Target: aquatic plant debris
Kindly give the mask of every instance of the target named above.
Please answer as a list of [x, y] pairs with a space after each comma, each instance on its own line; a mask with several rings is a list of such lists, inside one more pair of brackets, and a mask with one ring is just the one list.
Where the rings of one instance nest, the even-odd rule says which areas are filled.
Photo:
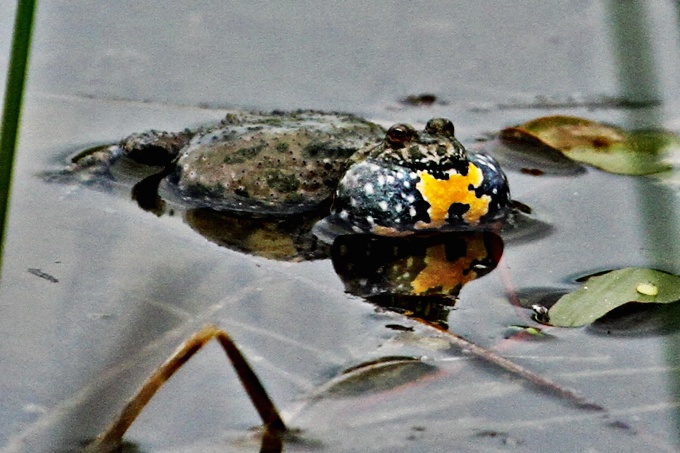
[[534, 326], [516, 325], [510, 325], [506, 330], [505, 338], [509, 338], [516, 335], [522, 335], [525, 337], [543, 337], [547, 335], [539, 328]]
[[52, 275], [42, 271], [41, 269], [35, 268], [28, 268], [28, 272], [36, 276], [44, 279], [50, 282], [54, 283], [58, 283], [59, 281], [56, 277], [52, 276]]
[[579, 289], [563, 296], [548, 310], [550, 324], [561, 327], [577, 327], [587, 325], [600, 318], [614, 309], [630, 302], [645, 303], [670, 303], [680, 300], [680, 276], [653, 269], [641, 268], [624, 268], [588, 279]]
[[603, 170], [611, 173], [631, 175], [646, 175], [668, 170], [672, 167], [665, 159], [674, 151], [680, 151], [680, 136], [664, 130], [640, 130], [628, 131], [618, 127], [578, 117], [555, 115], [535, 119], [515, 127], [506, 128], [501, 131], [501, 138], [508, 140], [543, 144], [555, 149], [571, 159]]

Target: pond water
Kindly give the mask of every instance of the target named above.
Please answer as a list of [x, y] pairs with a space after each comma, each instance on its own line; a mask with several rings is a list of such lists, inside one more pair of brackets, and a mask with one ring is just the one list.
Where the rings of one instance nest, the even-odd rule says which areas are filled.
[[[575, 278], [604, 269], [641, 265], [678, 273], [678, 192], [673, 180], [613, 175], [591, 169], [533, 176], [506, 165], [514, 198], [531, 206], [536, 217], [551, 226], [543, 234], [506, 240], [503, 258], [492, 273], [466, 285], [448, 319], [450, 330], [566, 387], [608, 411], [587, 411], [449, 346], [437, 333], [346, 293], [329, 260], [292, 263], [243, 254], [208, 241], [183, 221], [181, 212], [160, 216], [139, 209], [124, 184], [105, 190], [74, 184], [49, 184], [37, 174], [62, 167], [71, 153], [149, 128], [175, 130], [220, 118], [231, 108], [285, 109], [304, 108], [350, 111], [385, 125], [402, 120], [420, 126], [431, 117], [451, 117], [460, 140], [471, 148], [486, 146], [476, 140], [507, 126], [547, 114], [577, 115], [627, 126], [654, 125], [680, 131], [678, 11], [672, 2], [632, 2], [629, 10], [614, 2], [582, 0], [574, 2], [525, 1], [508, 7], [488, 0], [451, 6], [450, 2], [310, 3], [167, 2], [163, 8], [130, 2], [44, 2], [39, 9], [0, 289], [0, 452], [73, 452], [80, 442], [99, 434], [145, 377], [185, 338], [205, 323], [216, 323], [230, 333], [250, 361], [289, 424], [301, 430], [302, 441], [286, 448], [326, 451], [677, 451], [678, 425], [679, 307], [670, 307], [659, 319], [648, 313], [631, 322], [578, 329], [547, 328], [544, 340], [507, 338], [510, 324], [534, 325], [528, 309], [518, 307], [576, 287]], [[259, 451], [250, 429], [260, 422], [218, 347], [211, 344], [183, 368], [150, 404], [125, 437], [142, 452]], [[433, 369], [382, 390], [311, 398], [344, 368], [389, 355], [427, 357]], [[11, 14], [0, 16], [0, 67], [5, 69]], [[400, 98], [433, 92], [440, 101], [430, 106], [408, 106]], [[646, 108], [625, 108], [619, 100], [652, 101]], [[1, 0], [2, 11], [13, 11], [13, 2]]]

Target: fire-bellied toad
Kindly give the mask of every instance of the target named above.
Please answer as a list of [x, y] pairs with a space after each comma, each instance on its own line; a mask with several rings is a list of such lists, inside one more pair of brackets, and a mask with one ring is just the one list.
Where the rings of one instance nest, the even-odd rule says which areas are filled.
[[303, 212], [314, 208], [334, 196], [331, 219], [349, 227], [353, 232], [368, 232], [381, 235], [400, 235], [418, 231], [483, 229], [496, 224], [510, 211], [509, 190], [505, 176], [497, 163], [488, 155], [468, 153], [455, 137], [453, 124], [449, 120], [438, 118], [430, 120], [422, 133], [405, 124], [394, 125], [385, 133], [381, 127], [352, 115], [301, 110], [293, 112], [246, 112], [229, 114], [217, 125], [174, 133], [150, 131], [129, 136], [116, 145], [76, 158], [71, 167], [72, 171], [85, 169], [106, 170], [122, 155], [142, 163], [168, 167], [168, 181], [182, 200], [190, 206], [277, 216]]

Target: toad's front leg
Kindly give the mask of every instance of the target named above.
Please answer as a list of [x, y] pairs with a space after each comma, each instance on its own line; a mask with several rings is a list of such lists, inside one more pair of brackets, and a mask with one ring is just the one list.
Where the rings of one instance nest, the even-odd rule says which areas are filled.
[[130, 135], [114, 145], [91, 148], [73, 157], [71, 162], [66, 171], [72, 173], [85, 172], [97, 174], [107, 173], [114, 163], [124, 156], [144, 165], [159, 166], [165, 167], [170, 165], [178, 155], [180, 150], [186, 146], [191, 138], [195, 133], [189, 130], [178, 132], [169, 132], [152, 130], [136, 133]]

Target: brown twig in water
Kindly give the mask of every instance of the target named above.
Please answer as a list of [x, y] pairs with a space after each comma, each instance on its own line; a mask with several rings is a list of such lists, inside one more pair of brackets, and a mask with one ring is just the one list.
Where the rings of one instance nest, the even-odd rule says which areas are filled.
[[443, 334], [451, 344], [472, 355], [487, 362], [497, 366], [531, 383], [540, 389], [548, 391], [558, 396], [563, 399], [572, 403], [581, 408], [589, 410], [606, 412], [605, 408], [599, 405], [589, 401], [555, 382], [539, 375], [490, 350], [477, 345], [468, 340], [424, 319], [414, 317], [412, 319]]
[[153, 374], [144, 382], [136, 394], [129, 400], [116, 420], [86, 448], [85, 453], [103, 453], [113, 451], [120, 443], [125, 433], [154, 395], [171, 377], [185, 363], [206, 344], [213, 339], [217, 340], [225, 351], [235, 370], [243, 386], [263, 421], [264, 429], [261, 451], [280, 451], [282, 443], [281, 436], [287, 429], [277, 410], [260, 381], [233, 341], [226, 332], [213, 325], [206, 325], [179, 346], [175, 352], [155, 370]]

